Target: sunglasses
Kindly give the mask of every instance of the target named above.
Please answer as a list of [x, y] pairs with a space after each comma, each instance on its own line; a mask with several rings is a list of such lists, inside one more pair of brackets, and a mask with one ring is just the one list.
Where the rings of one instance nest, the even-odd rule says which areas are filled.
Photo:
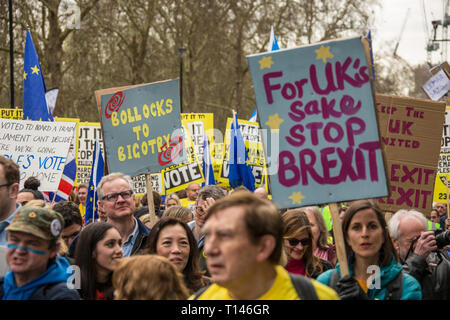
[[125, 200], [129, 199], [135, 193], [131, 190], [127, 190], [117, 193], [115, 193], [103, 196], [102, 199], [102, 200], [106, 200], [110, 202], [115, 202], [117, 201], [119, 196], [120, 196]]
[[289, 238], [285, 240], [287, 240], [291, 246], [295, 247], [296, 246], [300, 243], [302, 244], [302, 246], [310, 245], [311, 243], [311, 239], [309, 238], [305, 238], [300, 240], [296, 238]]

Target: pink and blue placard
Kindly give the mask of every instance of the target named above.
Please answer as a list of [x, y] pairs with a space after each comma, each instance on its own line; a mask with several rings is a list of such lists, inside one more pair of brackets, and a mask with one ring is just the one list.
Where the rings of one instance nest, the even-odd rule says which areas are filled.
[[274, 202], [281, 208], [290, 208], [327, 203], [388, 196], [388, 191], [368, 65], [362, 38], [356, 37], [342, 40], [331, 41], [300, 47], [251, 55], [247, 57], [253, 82], [260, 124], [265, 138], [266, 157], [277, 161], [268, 161], [272, 196]]

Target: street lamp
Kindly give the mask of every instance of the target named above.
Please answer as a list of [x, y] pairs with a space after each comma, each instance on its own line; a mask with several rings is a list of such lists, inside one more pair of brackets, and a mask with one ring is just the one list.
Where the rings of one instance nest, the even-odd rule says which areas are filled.
[[183, 110], [183, 57], [185, 53], [188, 50], [184, 47], [182, 46], [178, 48], [178, 52], [180, 57], [180, 111], [182, 114]]

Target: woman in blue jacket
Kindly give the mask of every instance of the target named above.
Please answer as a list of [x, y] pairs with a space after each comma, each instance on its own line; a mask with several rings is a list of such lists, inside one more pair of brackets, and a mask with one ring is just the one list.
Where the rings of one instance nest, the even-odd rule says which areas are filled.
[[402, 268], [398, 261], [398, 257], [391, 241], [383, 214], [376, 204], [367, 200], [362, 200], [354, 203], [346, 210], [342, 224], [349, 269], [349, 275], [341, 277], [339, 263], [334, 270], [329, 270], [319, 276], [316, 280], [336, 290], [342, 300], [369, 300], [373, 299], [384, 300], [418, 300], [422, 299], [420, 284], [411, 276], [402, 272]]

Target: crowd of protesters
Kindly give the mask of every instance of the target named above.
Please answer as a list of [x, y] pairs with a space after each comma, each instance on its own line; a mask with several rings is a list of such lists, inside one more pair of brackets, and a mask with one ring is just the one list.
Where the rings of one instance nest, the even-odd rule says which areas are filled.
[[346, 256], [345, 262], [337, 259], [337, 240], [332, 231], [329, 207], [325, 205], [279, 210], [270, 199], [270, 194], [263, 186], [251, 192], [242, 187], [231, 191], [217, 186], [203, 186], [192, 182], [184, 191], [166, 195], [164, 199], [153, 190], [155, 212], [149, 212], [146, 194], [140, 198], [134, 193], [131, 178], [120, 173], [112, 173], [104, 176], [98, 186], [98, 220], [85, 222], [85, 208], [88, 186], [80, 185], [66, 202], [47, 203], [39, 189], [40, 181], [34, 178], [25, 181], [23, 190], [19, 190], [20, 178], [19, 165], [0, 155], [0, 299], [7, 300], [226, 300], [299, 300], [409, 300], [450, 299], [450, 223], [446, 203], [435, 203], [432, 212], [419, 212], [408, 207], [391, 214], [381, 211], [374, 198], [338, 204]]

